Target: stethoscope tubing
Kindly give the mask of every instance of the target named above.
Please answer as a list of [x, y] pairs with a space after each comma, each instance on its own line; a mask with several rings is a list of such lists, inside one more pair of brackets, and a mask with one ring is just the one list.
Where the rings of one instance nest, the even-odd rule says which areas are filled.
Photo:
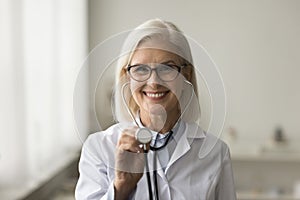
[[157, 175], [157, 171], [156, 169], [157, 165], [156, 152], [155, 150], [154, 152], [154, 162], [153, 160], [154, 169], [153, 173], [154, 179], [154, 184], [155, 188], [154, 188], [156, 200], [159, 200], [158, 189]]
[[[151, 179], [149, 166], [148, 162], [148, 158], [147, 156], [148, 150], [145, 150], [144, 153], [145, 162], [146, 172], [147, 184], [148, 186], [149, 200], [153, 200], [152, 185]], [[153, 174], [154, 180], [154, 189], [155, 199], [158, 200], [159, 200], [158, 189], [157, 174], [156, 165], [157, 167], [156, 151], [152, 151], [154, 152], [154, 158], [153, 162], [154, 168]]]
[[[148, 162], [148, 158], [147, 156], [148, 150], [144, 150], [144, 156], [146, 171], [147, 183], [148, 187], [149, 199], [152, 200], [153, 200], [152, 191], [152, 186], [151, 182], [150, 171]], [[144, 145], [145, 147], [145, 144]]]

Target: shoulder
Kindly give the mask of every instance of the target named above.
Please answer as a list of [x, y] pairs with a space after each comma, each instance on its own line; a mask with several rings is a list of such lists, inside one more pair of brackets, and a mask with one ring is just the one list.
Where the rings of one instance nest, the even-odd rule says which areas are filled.
[[230, 158], [230, 153], [228, 145], [221, 139], [219, 138], [221, 137], [210, 133], [205, 133], [206, 136], [203, 143], [203, 147], [201, 152], [199, 155], [200, 158], [207, 155], [207, 156], [215, 158], [217, 157], [219, 158], [222, 163], [223, 161], [223, 160], [228, 158], [229, 156]]
[[190, 123], [186, 124], [188, 138], [192, 138], [193, 140], [197, 139], [199, 143], [193, 143], [200, 145], [199, 158], [203, 158], [207, 156], [213, 156], [211, 157], [218, 156], [225, 157], [229, 153], [229, 149], [227, 145], [224, 141], [220, 139], [220, 135], [218, 134], [213, 134], [209, 132], [204, 131], [200, 126], [194, 123]]
[[221, 139], [220, 140], [220, 135], [216, 135], [211, 133], [205, 133], [206, 137], [205, 138], [207, 142], [207, 143], [211, 144], [211, 143], [216, 145], [220, 148], [224, 149], [228, 149], [228, 145]]

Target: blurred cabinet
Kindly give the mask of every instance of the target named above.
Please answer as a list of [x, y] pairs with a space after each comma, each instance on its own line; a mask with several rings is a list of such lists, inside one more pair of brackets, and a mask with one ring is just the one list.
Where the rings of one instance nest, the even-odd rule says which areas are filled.
[[239, 200], [268, 200], [266, 199], [279, 200], [300, 200], [300, 196], [297, 195], [299, 191], [295, 192], [295, 186], [300, 180], [300, 154], [296, 153], [279, 152], [273, 153], [255, 153], [249, 154], [243, 153], [243, 154], [235, 152], [236, 153], [232, 153], [232, 161], [235, 179], [235, 183]]

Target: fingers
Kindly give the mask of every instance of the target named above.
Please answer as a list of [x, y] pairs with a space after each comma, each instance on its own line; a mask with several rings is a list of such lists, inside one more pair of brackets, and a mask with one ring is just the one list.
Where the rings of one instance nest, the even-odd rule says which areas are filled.
[[135, 132], [136, 132], [138, 128], [136, 127], [134, 128], [125, 129], [120, 136], [119, 140], [118, 140], [115, 158], [116, 163], [115, 164], [116, 170], [120, 172], [137, 173], [143, 173], [144, 169], [144, 154], [143, 145], [142, 145], [136, 140], [135, 136]]
[[125, 129], [122, 133], [118, 141], [117, 148], [121, 151], [128, 151], [134, 153], [139, 153], [143, 152], [143, 149], [139, 142], [137, 141], [135, 137], [135, 133], [137, 129], [138, 128], [132, 128], [130, 129]]

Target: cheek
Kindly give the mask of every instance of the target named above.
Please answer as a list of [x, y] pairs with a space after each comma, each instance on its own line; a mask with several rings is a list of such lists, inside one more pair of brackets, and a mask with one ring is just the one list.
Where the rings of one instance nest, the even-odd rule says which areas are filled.
[[141, 95], [140, 91], [143, 85], [143, 83], [135, 82], [131, 82], [130, 85], [130, 90], [133, 98], [137, 103], [138, 104], [139, 104], [138, 101], [140, 93]]
[[145, 84], [144, 82], [130, 81], [130, 89], [132, 93], [135, 93], [141, 89]]
[[180, 98], [182, 94], [183, 86], [183, 82], [182, 80], [178, 80], [178, 81], [169, 84], [168, 87], [171, 91], [176, 97], [177, 99], [181, 99]]

